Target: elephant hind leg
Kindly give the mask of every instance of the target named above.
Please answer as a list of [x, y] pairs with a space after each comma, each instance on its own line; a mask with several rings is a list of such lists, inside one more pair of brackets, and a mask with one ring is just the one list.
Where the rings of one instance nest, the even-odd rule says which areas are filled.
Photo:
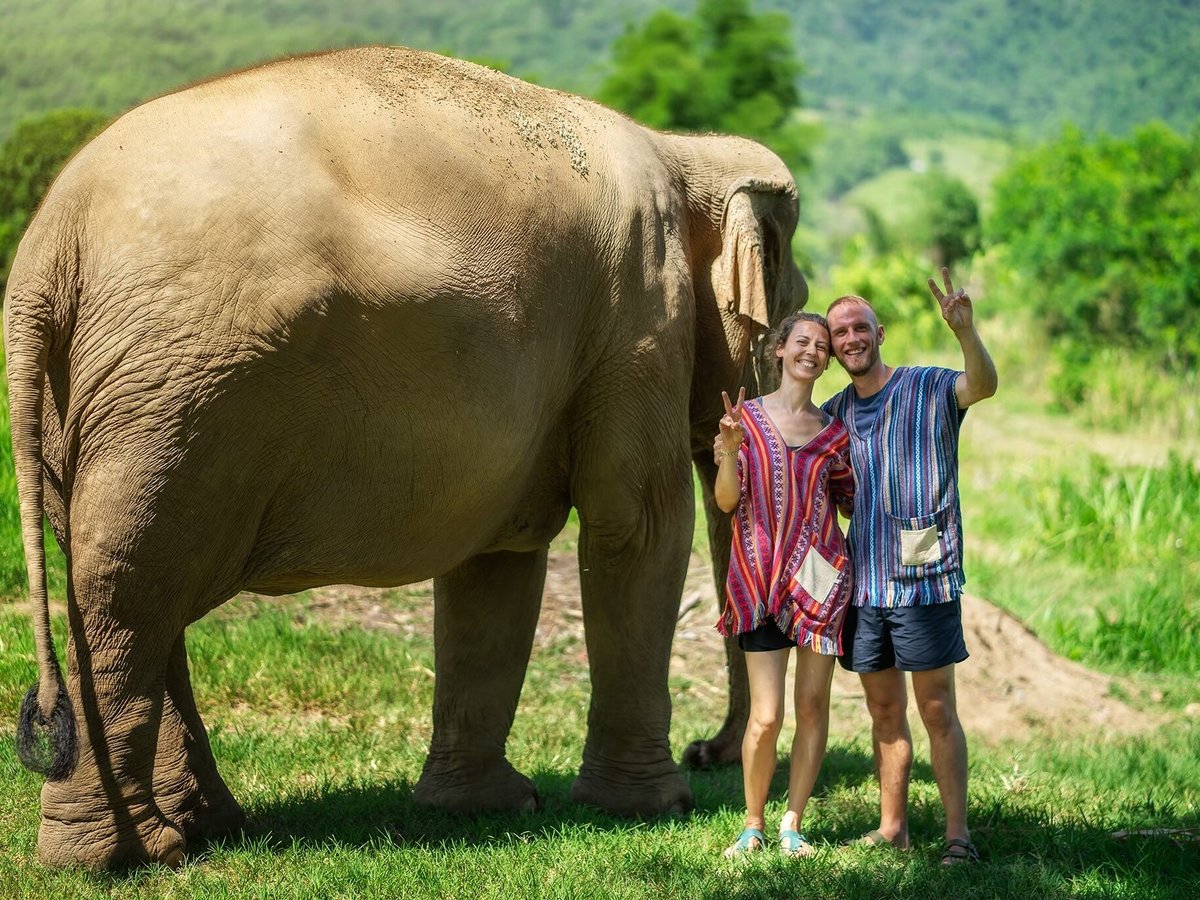
[[165, 692], [165, 672], [171, 643], [163, 631], [163, 607], [137, 592], [131, 567], [91, 551], [73, 553], [68, 607], [70, 634], [67, 687], [80, 735], [79, 757], [69, 777], [45, 783], [41, 792], [42, 817], [38, 841], [39, 858], [48, 866], [77, 866], [97, 870], [148, 862], [175, 866], [182, 863], [186, 844], [183, 834], [162, 814], [154, 799], [152, 785], [155, 751]]
[[245, 823], [245, 814], [219, 774], [204, 726], [196, 707], [191, 685], [184, 637], [182, 632], [175, 642], [168, 661], [162, 723], [159, 733], [153, 780], [155, 800], [162, 811], [189, 838], [214, 838], [237, 832]]
[[693, 740], [686, 748], [682, 756], [682, 764], [693, 769], [702, 770], [741, 763], [741, 747], [748, 718], [748, 686], [744, 654], [738, 646], [736, 636], [725, 640], [730, 695], [727, 716], [718, 733], [711, 738]]
[[545, 578], [547, 553], [542, 550], [522, 553], [504, 551], [476, 556], [435, 581], [435, 664], [434, 729], [429, 754], [413, 795], [417, 803], [462, 812], [495, 809], [535, 810], [542, 802], [531, 781], [511, 766], [505, 755], [506, 740], [512, 725], [532, 645]]
[[[683, 765], [695, 769], [706, 769], [720, 766], [740, 764], [742, 743], [749, 714], [749, 693], [744, 652], [738, 647], [736, 636], [725, 640], [729, 696], [727, 715], [718, 733], [710, 738], [692, 741], [681, 756]], [[715, 590], [718, 601], [718, 616], [723, 610], [732, 536], [731, 516], [721, 511], [716, 504], [712, 486], [715, 482], [716, 468], [706, 447], [704, 454], [694, 457], [703, 491]]]

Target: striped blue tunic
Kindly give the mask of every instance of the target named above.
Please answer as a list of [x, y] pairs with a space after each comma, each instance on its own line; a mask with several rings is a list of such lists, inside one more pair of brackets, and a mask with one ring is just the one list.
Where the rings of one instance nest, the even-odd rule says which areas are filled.
[[962, 567], [962, 533], [958, 483], [958, 432], [966, 410], [958, 407], [954, 386], [960, 372], [936, 367], [897, 367], [881, 392], [863, 402], [851, 384], [824, 404], [824, 409], [845, 424], [851, 438], [850, 457], [857, 484], [848, 541], [856, 606], [897, 607], [943, 603], [959, 599], [965, 579]]

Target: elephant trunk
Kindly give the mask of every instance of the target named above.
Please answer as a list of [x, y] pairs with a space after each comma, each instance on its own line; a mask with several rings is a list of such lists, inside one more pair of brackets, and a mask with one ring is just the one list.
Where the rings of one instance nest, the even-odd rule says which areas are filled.
[[50, 317], [31, 313], [29, 306], [37, 307], [20, 289], [12, 290], [6, 308], [6, 338], [11, 427], [23, 542], [33, 616], [39, 683], [24, 697], [17, 724], [17, 747], [19, 759], [27, 768], [41, 773], [51, 780], [67, 778], [75, 764], [77, 742], [75, 721], [54, 647], [49, 614], [43, 522], [43, 490], [42, 431], [43, 395], [50, 343]]

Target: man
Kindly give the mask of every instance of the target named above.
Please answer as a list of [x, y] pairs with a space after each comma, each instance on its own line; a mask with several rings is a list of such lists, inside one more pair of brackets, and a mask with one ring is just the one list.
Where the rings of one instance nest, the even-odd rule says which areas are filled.
[[944, 864], [979, 860], [967, 826], [967, 747], [956, 709], [954, 666], [968, 657], [961, 624], [962, 538], [957, 459], [959, 426], [969, 406], [996, 393], [996, 370], [976, 330], [970, 297], [961, 289], [954, 290], [947, 268], [941, 269], [944, 293], [931, 278], [928, 283], [944, 318], [963, 348], [964, 372], [932, 367], [889, 367], [879, 356], [885, 333], [868, 301], [851, 295], [834, 300], [826, 313], [834, 352], [852, 383], [823, 407], [846, 424], [851, 440], [851, 460], [858, 485], [848, 534], [855, 586], [844, 627], [842, 666], [860, 674], [872, 723], [873, 747], [880, 785], [880, 824], [858, 843], [909, 848], [907, 804], [913, 745], [908, 725], [905, 673], [910, 671], [918, 708], [930, 740], [932, 765], [946, 816]]

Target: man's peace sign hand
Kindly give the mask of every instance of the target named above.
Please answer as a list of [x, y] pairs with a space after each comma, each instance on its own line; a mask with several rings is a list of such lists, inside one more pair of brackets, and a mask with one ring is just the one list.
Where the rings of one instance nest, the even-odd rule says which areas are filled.
[[725, 412], [719, 423], [720, 432], [714, 442], [714, 461], [719, 464], [723, 455], [732, 456], [736, 454], [745, 437], [741, 421], [743, 413], [745, 394], [745, 388], [741, 387], [739, 391], [737, 402], [733, 405], [727, 392], [722, 391], [722, 396]]
[[929, 288], [939, 304], [944, 319], [955, 333], [973, 327], [973, 312], [972, 301], [963, 289], [954, 290], [948, 269], [944, 266], [941, 271], [945, 292], [940, 289], [933, 278], [928, 279]]

